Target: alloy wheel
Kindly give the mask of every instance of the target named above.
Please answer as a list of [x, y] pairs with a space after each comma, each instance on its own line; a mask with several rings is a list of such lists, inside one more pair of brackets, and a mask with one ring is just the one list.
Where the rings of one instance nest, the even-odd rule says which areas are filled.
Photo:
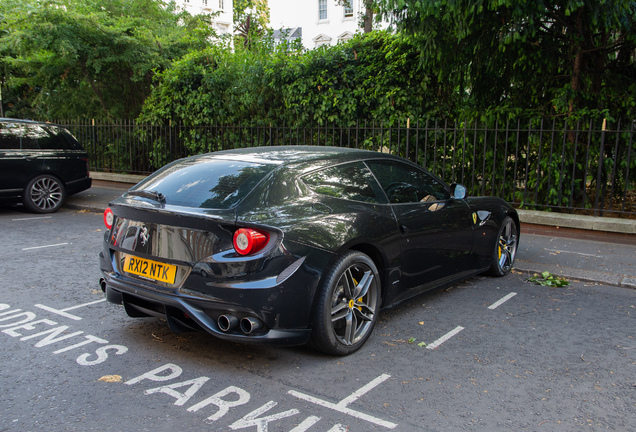
[[45, 176], [36, 180], [28, 191], [30, 200], [34, 207], [43, 212], [47, 212], [55, 210], [60, 206], [63, 199], [63, 190], [61, 184], [54, 178]]
[[378, 289], [370, 289], [377, 283], [373, 271], [359, 262], [346, 269], [340, 278], [333, 292], [331, 310], [331, 321], [334, 334], [342, 344], [349, 346], [363, 339], [372, 328], [378, 305]]
[[517, 232], [516, 225], [512, 219], [507, 218], [504, 223], [498, 241], [498, 265], [503, 273], [508, 273], [512, 268], [516, 254], [517, 246]]

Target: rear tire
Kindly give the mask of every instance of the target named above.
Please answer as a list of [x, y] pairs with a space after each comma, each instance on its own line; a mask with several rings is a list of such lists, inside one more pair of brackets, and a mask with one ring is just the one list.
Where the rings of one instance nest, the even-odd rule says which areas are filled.
[[361, 252], [353, 251], [342, 255], [327, 272], [319, 293], [315, 310], [312, 333], [310, 343], [312, 347], [328, 354], [344, 356], [355, 352], [365, 343], [372, 333], [378, 314], [381, 301], [381, 284], [378, 272], [373, 260]]
[[518, 231], [516, 223], [511, 217], [507, 216], [500, 227], [493, 253], [491, 265], [489, 272], [492, 276], [501, 277], [506, 275], [511, 272], [515, 260], [518, 242]]
[[65, 188], [61, 181], [52, 175], [45, 174], [38, 176], [31, 180], [25, 189], [23, 195], [23, 203], [31, 212], [38, 213], [51, 213], [57, 211], [63, 203], [66, 196]]

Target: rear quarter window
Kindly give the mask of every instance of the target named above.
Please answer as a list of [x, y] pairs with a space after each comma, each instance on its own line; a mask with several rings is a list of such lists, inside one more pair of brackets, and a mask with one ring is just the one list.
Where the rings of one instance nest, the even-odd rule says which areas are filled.
[[316, 193], [336, 198], [372, 203], [379, 203], [383, 201], [378, 198], [377, 189], [375, 180], [370, 172], [363, 163], [355, 163], [336, 166], [306, 175], [302, 179], [307, 186]]
[[80, 150], [82, 149], [73, 137], [67, 131], [60, 127], [56, 126], [48, 126], [44, 127], [38, 127], [37, 134], [37, 139], [41, 149], [50, 150], [55, 150], [62, 149], [69, 150], [73, 149]]

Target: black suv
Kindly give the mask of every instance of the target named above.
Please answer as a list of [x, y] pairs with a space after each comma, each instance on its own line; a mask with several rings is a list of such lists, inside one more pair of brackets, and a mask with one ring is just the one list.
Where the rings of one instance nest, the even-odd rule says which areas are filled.
[[67, 196], [90, 188], [92, 180], [89, 176], [88, 154], [67, 129], [57, 125], [32, 121], [0, 118], [0, 201], [22, 201], [29, 210], [36, 213], [49, 213], [58, 210]]

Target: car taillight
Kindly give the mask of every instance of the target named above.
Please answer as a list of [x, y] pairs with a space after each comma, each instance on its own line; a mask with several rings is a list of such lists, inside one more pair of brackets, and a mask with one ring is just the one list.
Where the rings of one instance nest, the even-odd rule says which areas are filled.
[[112, 227], [114, 219], [114, 215], [111, 209], [107, 208], [104, 212], [103, 218], [105, 226], [110, 230]]
[[263, 249], [269, 241], [269, 236], [267, 233], [259, 231], [253, 229], [241, 228], [234, 233], [233, 242], [234, 247], [237, 253], [244, 255], [255, 253]]
[[86, 165], [86, 176], [89, 177], [90, 175], [89, 159], [87, 158], [82, 158]]

